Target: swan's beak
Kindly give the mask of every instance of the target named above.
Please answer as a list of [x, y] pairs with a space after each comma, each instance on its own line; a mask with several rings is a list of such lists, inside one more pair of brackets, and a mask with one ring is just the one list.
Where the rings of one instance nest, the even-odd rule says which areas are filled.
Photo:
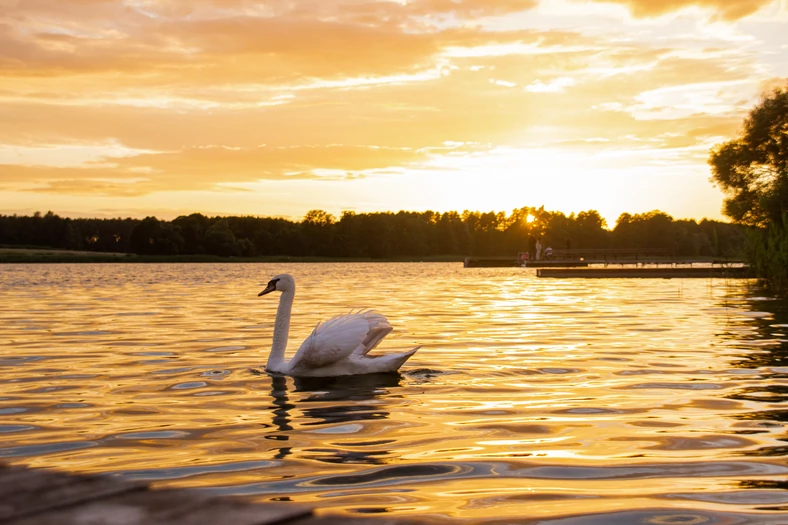
[[276, 290], [275, 286], [276, 285], [272, 286], [269, 284], [265, 289], [258, 294], [258, 297], [261, 296], [265, 295], [274, 291]]

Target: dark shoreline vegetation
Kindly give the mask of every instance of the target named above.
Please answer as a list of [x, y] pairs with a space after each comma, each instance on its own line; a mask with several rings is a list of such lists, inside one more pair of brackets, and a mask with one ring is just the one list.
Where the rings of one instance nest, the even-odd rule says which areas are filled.
[[338, 219], [323, 210], [311, 210], [300, 223], [281, 218], [245, 216], [209, 217], [197, 213], [167, 221], [151, 217], [143, 219], [93, 219], [61, 217], [52, 212], [30, 216], [0, 215], [0, 262], [231, 262], [460, 261], [466, 256], [512, 256], [529, 249], [539, 237], [544, 248], [662, 250], [677, 258], [735, 258], [744, 254], [748, 227], [712, 220], [677, 220], [660, 211], [637, 214], [622, 213], [613, 229], [608, 229], [605, 220], [594, 210], [567, 215], [538, 208], [524, 207], [511, 212], [415, 212], [345, 213]]
[[712, 170], [712, 180], [726, 192], [726, 196], [723, 212], [737, 223], [753, 227], [745, 247], [746, 258], [758, 277], [762, 279], [768, 291], [783, 297], [788, 297], [788, 133], [788, 87], [766, 93], [745, 119], [738, 137], [713, 147], [709, 160]]
[[39, 246], [23, 248], [19, 248], [12, 246], [0, 246], [0, 264], [7, 263], [334, 263], [357, 262], [376, 262], [380, 263], [395, 262], [462, 262], [465, 258], [459, 255], [453, 256], [434, 256], [417, 258], [407, 257], [380, 259], [295, 256], [280, 255], [275, 256], [239, 257], [224, 257], [213, 255], [141, 255], [130, 253], [110, 253], [79, 251], [61, 250]]

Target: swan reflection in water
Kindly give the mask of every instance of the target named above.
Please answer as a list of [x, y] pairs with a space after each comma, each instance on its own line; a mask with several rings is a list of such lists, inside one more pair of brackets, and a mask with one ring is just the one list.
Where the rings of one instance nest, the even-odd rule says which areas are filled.
[[[368, 422], [387, 420], [390, 414], [385, 401], [391, 393], [389, 389], [400, 387], [403, 377], [399, 372], [318, 378], [293, 378], [278, 374], [270, 374], [272, 404], [267, 408], [272, 411], [272, 425], [264, 425], [271, 429], [265, 438], [289, 444], [275, 449], [274, 459], [283, 459], [290, 456], [330, 463], [349, 463], [384, 464], [393, 458], [389, 450], [380, 448], [395, 440], [368, 440], [364, 436], [369, 435]], [[296, 434], [298, 443], [310, 442], [317, 446], [297, 447], [291, 440], [296, 441]], [[346, 442], [348, 434], [359, 436], [357, 440]], [[293, 409], [300, 411], [294, 422]]]

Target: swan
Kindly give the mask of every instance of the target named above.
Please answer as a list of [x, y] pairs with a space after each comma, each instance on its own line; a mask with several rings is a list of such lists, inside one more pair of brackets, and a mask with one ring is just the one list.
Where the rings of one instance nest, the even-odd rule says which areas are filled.
[[421, 346], [405, 352], [380, 355], [368, 355], [393, 328], [384, 316], [372, 310], [365, 310], [337, 316], [318, 324], [302, 344], [291, 360], [285, 361], [284, 357], [289, 335], [291, 313], [295, 292], [295, 280], [290, 274], [281, 274], [272, 278], [258, 297], [277, 291], [281, 292], [274, 328], [272, 346], [266, 366], [266, 371], [297, 377], [322, 377], [392, 372], [398, 370]]

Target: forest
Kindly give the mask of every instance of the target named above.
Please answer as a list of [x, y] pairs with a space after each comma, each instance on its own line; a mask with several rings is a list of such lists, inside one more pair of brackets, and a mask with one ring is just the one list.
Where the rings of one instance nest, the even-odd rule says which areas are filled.
[[677, 257], [735, 257], [741, 254], [747, 238], [747, 226], [709, 220], [675, 219], [661, 210], [638, 214], [622, 213], [612, 229], [595, 210], [569, 214], [524, 206], [511, 212], [415, 212], [411, 211], [364, 213], [345, 212], [338, 218], [322, 210], [311, 210], [300, 223], [282, 218], [247, 216], [210, 217], [197, 213], [167, 221], [155, 217], [106, 219], [62, 217], [52, 212], [30, 216], [0, 215], [0, 247], [49, 247], [57, 249], [170, 256], [183, 255], [207, 255], [223, 257], [248, 257], [281, 256], [367, 259], [413, 259], [443, 256], [512, 256], [528, 248], [529, 239], [539, 238], [544, 247], [583, 249], [662, 249]]

